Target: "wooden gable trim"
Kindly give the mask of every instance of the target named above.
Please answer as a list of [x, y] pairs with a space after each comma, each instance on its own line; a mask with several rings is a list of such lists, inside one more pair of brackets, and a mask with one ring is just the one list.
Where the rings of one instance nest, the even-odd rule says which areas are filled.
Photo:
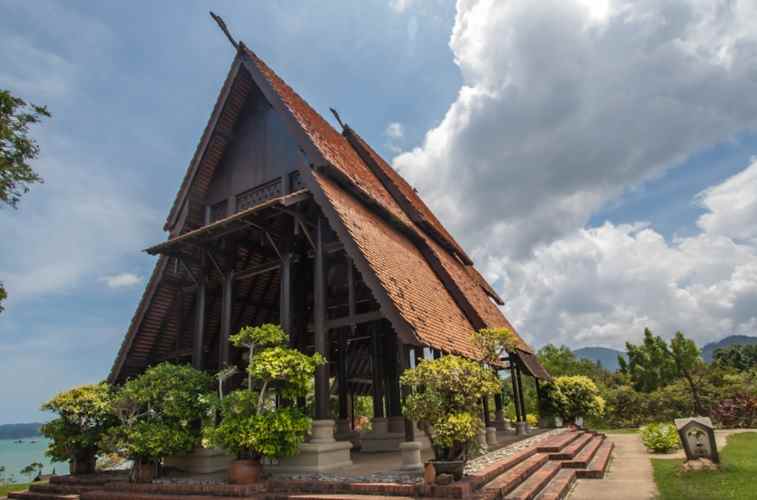
[[241, 66], [241, 59], [238, 54], [233, 61], [226, 79], [217, 99], [209, 120], [188, 167], [183, 181], [164, 225], [164, 230], [170, 231], [175, 227], [182, 212], [189, 198], [189, 194], [200, 166], [210, 143], [215, 133], [218, 122], [223, 113], [226, 103], [239, 73]]

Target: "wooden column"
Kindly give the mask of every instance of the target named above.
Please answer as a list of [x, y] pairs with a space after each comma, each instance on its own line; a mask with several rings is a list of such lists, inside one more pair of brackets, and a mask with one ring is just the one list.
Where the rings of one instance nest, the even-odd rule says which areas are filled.
[[522, 382], [520, 369], [516, 365], [516, 371], [515, 369], [516, 376], [516, 380], [520, 397], [520, 401], [521, 409], [520, 411], [522, 420], [521, 421], [525, 422], [527, 413], [526, 414], [525, 401], [525, 397]]
[[373, 401], [373, 413], [374, 418], [384, 417], [381, 364], [382, 355], [381, 354], [380, 331], [375, 323], [371, 325], [371, 363], [372, 379]]
[[488, 409], [488, 398], [486, 397], [481, 398], [483, 417], [484, 423], [486, 427], [490, 427], [491, 425], [491, 421]]
[[206, 295], [207, 289], [206, 280], [206, 272], [204, 268], [204, 257], [203, 264], [196, 289], [195, 304], [195, 324], [192, 347], [192, 366], [200, 370], [204, 368], [204, 354], [203, 349], [204, 345], [205, 323]]
[[391, 417], [401, 416], [401, 399], [399, 382], [398, 357], [398, 344], [397, 337], [389, 325], [382, 324], [382, 330], [384, 331], [382, 351], [383, 365], [383, 377], [385, 392], [387, 414]]
[[535, 377], [533, 378], [534, 382], [537, 399], [537, 411], [540, 418], [542, 415], [542, 397], [541, 390], [538, 378]]
[[522, 421], [520, 401], [521, 397], [519, 393], [518, 386], [516, 378], [516, 369], [515, 364], [513, 358], [510, 358], [510, 364], [511, 378], [513, 393], [513, 402], [516, 414], [516, 421]]
[[[328, 358], [328, 347], [326, 325], [326, 299], [325, 295], [326, 289], [324, 264], [325, 266], [324, 244], [323, 240], [325, 227], [323, 217], [318, 217], [316, 232], [316, 243], [314, 263], [314, 319], [315, 351]], [[325, 420], [330, 418], [329, 411], [329, 367], [327, 363], [317, 369], [315, 377], [315, 420]]]
[[290, 338], [290, 346], [295, 341], [293, 329], [293, 271], [293, 254], [289, 251], [285, 251], [281, 256], [280, 279], [279, 319], [280, 325]]
[[[410, 346], [405, 345], [398, 341], [398, 347], [400, 355], [400, 375], [412, 366], [411, 358], [414, 354], [414, 349]], [[411, 441], [415, 441], [415, 427], [413, 422], [409, 419], [405, 418], [404, 424], [405, 432], [405, 441], [409, 442]], [[408, 397], [411, 391], [411, 388], [407, 386], [401, 386], [401, 392], [403, 401]]]
[[230, 349], [229, 342], [229, 338], [231, 334], [231, 320], [233, 297], [234, 271], [230, 270], [225, 273], [223, 279], [221, 317], [218, 352], [219, 352], [218, 368], [221, 369], [228, 365]]
[[[347, 360], [347, 331], [343, 328], [339, 328], [338, 347], [339, 353], [337, 371], [337, 379], [339, 406], [339, 419], [345, 419], [349, 418], [349, 396], [347, 388], [347, 374], [346, 370]], [[345, 256], [347, 271], [348, 305], [348, 314], [353, 321], [356, 313], [355, 290], [355, 281], [353, 264], [347, 255]], [[352, 321], [349, 326], [350, 337], [355, 337], [356, 324]], [[354, 424], [349, 427], [354, 429]]]

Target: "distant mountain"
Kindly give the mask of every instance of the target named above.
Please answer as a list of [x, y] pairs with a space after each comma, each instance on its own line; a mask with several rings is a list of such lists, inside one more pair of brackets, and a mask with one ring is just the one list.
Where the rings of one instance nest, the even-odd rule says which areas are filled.
[[757, 337], [740, 335], [732, 335], [719, 341], [706, 344], [702, 349], [702, 357], [707, 362], [711, 362], [713, 358], [715, 350], [719, 348], [726, 348], [735, 345], [746, 345], [757, 344]]
[[625, 353], [614, 349], [601, 347], [585, 347], [573, 351], [577, 358], [592, 360], [591, 361], [600, 363], [602, 367], [612, 372], [619, 370], [618, 356], [621, 355], [625, 357]]
[[0, 439], [15, 439], [35, 437], [40, 436], [40, 431], [41, 423], [19, 423], [17, 424], [4, 424], [0, 425]]

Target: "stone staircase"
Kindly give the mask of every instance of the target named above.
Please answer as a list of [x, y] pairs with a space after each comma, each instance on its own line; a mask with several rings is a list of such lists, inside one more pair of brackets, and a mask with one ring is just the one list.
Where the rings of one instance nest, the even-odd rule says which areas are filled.
[[272, 481], [253, 485], [203, 484], [129, 484], [124, 476], [100, 475], [88, 477], [59, 476], [51, 478], [50, 484], [35, 484], [26, 492], [9, 493], [8, 499], [61, 500], [192, 500], [212, 499], [239, 500], [243, 499], [269, 500], [408, 500], [415, 498], [468, 498], [478, 500], [557, 500], [565, 498], [577, 478], [602, 478], [609, 463], [614, 444], [606, 440], [604, 435], [591, 432], [570, 430], [544, 439], [532, 446], [515, 451], [480, 470], [449, 486], [370, 483], [355, 483]]

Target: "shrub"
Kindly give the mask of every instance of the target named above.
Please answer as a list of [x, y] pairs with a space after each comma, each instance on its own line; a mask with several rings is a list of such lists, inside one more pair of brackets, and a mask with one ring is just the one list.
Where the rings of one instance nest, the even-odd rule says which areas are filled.
[[527, 424], [531, 427], [537, 427], [538, 425], [538, 421], [539, 421], [537, 416], [533, 414], [527, 414], [526, 419]]
[[645, 423], [647, 423], [644, 408], [645, 403], [643, 394], [637, 392], [630, 385], [621, 385], [608, 389], [605, 393], [606, 402], [605, 425], [609, 427], [615, 427], [624, 428], [637, 427]]
[[546, 407], [558, 414], [567, 421], [572, 421], [578, 417], [598, 417], [604, 415], [605, 400], [599, 395], [599, 391], [595, 383], [589, 378], [585, 376], [562, 376], [556, 378], [545, 386], [545, 399]]
[[311, 423], [310, 418], [298, 408], [277, 407], [275, 401], [276, 395], [290, 401], [306, 395], [311, 384], [317, 367], [326, 362], [320, 354], [308, 356], [294, 349], [285, 347], [288, 339], [286, 333], [277, 325], [266, 324], [256, 327], [246, 327], [229, 339], [235, 346], [248, 348], [250, 355], [247, 369], [248, 385], [246, 389], [234, 391], [223, 399], [221, 405], [222, 421], [217, 425], [205, 428], [206, 435], [211, 442], [235, 454], [240, 459], [258, 459], [262, 457], [277, 458], [294, 455], [303, 441]]
[[665, 453], [680, 447], [680, 442], [679, 437], [676, 429], [674, 425], [666, 423], [653, 423], [641, 428], [641, 439], [646, 448], [655, 453]]
[[209, 413], [208, 395], [212, 382], [212, 376], [189, 366], [164, 363], [148, 368], [141, 376], [124, 383], [113, 402], [114, 411], [121, 423], [107, 432], [102, 441], [103, 449], [127, 456], [136, 464], [155, 462], [166, 456], [191, 452], [200, 442], [201, 436], [200, 420]]
[[724, 427], [731, 428], [752, 428], [757, 427], [757, 396], [753, 393], [748, 393], [744, 392], [733, 397], [721, 400], [712, 411], [712, 415], [716, 422]]
[[74, 464], [75, 470], [79, 470], [76, 465], [93, 461], [98, 452], [98, 444], [104, 433], [118, 423], [112, 412], [112, 389], [107, 383], [84, 385], [60, 393], [42, 405], [40, 410], [55, 412], [60, 416], [42, 426], [41, 433], [51, 440], [45, 455], [56, 461], [69, 461]]
[[492, 396], [500, 391], [502, 384], [492, 370], [472, 361], [453, 355], [448, 355], [434, 360], [424, 360], [416, 368], [407, 370], [402, 374], [400, 383], [405, 386], [412, 386], [416, 390], [407, 397], [403, 410], [404, 415], [411, 419], [416, 420], [432, 441], [436, 460], [466, 460], [475, 444], [477, 434], [483, 427], [483, 423], [479, 417], [482, 397]]

